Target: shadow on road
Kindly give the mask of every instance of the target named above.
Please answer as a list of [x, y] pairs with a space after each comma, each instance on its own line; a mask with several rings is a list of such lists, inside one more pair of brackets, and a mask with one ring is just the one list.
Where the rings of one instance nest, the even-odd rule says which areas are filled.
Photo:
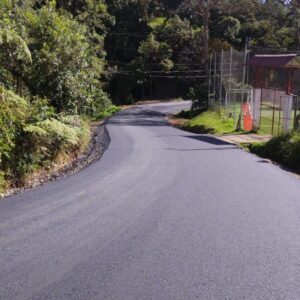
[[168, 122], [163, 118], [167, 115], [156, 111], [141, 109], [131, 109], [133, 110], [124, 111], [117, 114], [108, 121], [109, 125], [126, 126], [139, 126], [143, 127], [152, 126], [169, 126]]
[[256, 161], [259, 163], [271, 163], [267, 160], [262, 159], [260, 160]]
[[232, 149], [237, 150], [238, 148], [236, 147], [216, 147], [212, 148], [204, 148], [188, 149], [182, 149], [170, 148], [166, 148], [166, 150], [176, 151], [180, 151], [184, 152], [189, 151], [210, 151], [214, 150], [219, 151], [230, 150], [234, 150]]
[[205, 135], [184, 135], [183, 137], [194, 139], [202, 142], [209, 143], [209, 144], [221, 146], [222, 145], [233, 145], [233, 144], [226, 142], [211, 136]]

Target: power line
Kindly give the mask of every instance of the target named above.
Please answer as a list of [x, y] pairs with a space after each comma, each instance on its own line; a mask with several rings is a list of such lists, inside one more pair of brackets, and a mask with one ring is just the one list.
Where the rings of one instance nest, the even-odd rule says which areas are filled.
[[117, 73], [128, 73], [145, 74], [168, 74], [185, 73], [202, 73], [206, 71], [204, 70], [200, 70], [192, 71], [194, 70], [180, 71], [130, 71], [130, 70], [126, 72], [126, 70], [123, 71], [115, 72]]
[[136, 70], [136, 71], [125, 70], [121, 70], [114, 73], [115, 74], [119, 73], [120, 74], [136, 74], [140, 75], [162, 74], [170, 75], [169, 74], [181, 74], [198, 73], [203, 73], [206, 71], [204, 70], [197, 70], [177, 71], [140, 71]]
[[125, 35], [132, 36], [147, 36], [152, 32], [146, 33], [137, 33], [121, 32], [110, 32], [112, 33], [107, 33], [107, 35], [112, 35], [127, 36]]
[[113, 74], [116, 75], [124, 75], [128, 76], [133, 75], [144, 75], [151, 78], [182, 78], [180, 79], [189, 78], [205, 78], [208, 76], [206, 75], [182, 75], [184, 74], [176, 75], [168, 75], [167, 72], [164, 76], [163, 74], [159, 75], [154, 75], [151, 73], [146, 73], [140, 74], [142, 73], [126, 72], [117, 72]]
[[179, 70], [175, 70], [177, 71], [151, 71], [151, 73], [164, 73], [168, 74], [177, 73], [196, 73], [205, 72], [205, 70], [181, 70], [183, 71]]
[[[187, 54], [201, 54], [204, 52], [202, 51], [174, 51], [171, 53], [176, 54], [174, 53]], [[138, 49], [134, 48], [123, 48], [123, 50], [135, 52], [138, 52]]]
[[150, 75], [150, 77], [155, 78], [173, 78], [184, 79], [191, 78], [189, 79], [198, 78], [204, 78], [208, 77], [206, 75], [192, 76], [189, 75], [185, 76], [167, 76], [153, 75], [155, 76]]
[[[203, 66], [203, 64], [197, 63], [198, 64], [194, 63], [173, 63], [174, 66]], [[132, 62], [113, 61], [105, 61], [108, 63], [116, 65], [129, 64]], [[156, 64], [152, 64], [152, 65], [161, 66], [161, 64], [155, 63]]]
[[[148, 75], [148, 77], [153, 78], [166, 78], [173, 79], [171, 78], [176, 79], [192, 79], [203, 78], [207, 78], [207, 76], [206, 75], [192, 76], [173, 76], [157, 75]], [[118, 75], [129, 75], [127, 74], [115, 74]]]

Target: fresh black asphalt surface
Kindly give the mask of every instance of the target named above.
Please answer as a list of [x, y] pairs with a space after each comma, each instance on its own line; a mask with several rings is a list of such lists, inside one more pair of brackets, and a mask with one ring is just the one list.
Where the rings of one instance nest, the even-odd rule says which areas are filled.
[[170, 299], [300, 299], [300, 182], [298, 178], [274, 165], [212, 137], [188, 133], [168, 126], [162, 113], [179, 109], [187, 104], [176, 104], [149, 105], [130, 109], [115, 116], [107, 124], [111, 139], [111, 144], [101, 160], [77, 174], [0, 201], [0, 299]]

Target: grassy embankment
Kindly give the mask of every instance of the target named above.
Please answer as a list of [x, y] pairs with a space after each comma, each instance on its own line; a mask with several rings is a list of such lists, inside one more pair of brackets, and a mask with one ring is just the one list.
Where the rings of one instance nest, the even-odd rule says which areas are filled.
[[249, 151], [261, 157], [270, 159], [276, 162], [297, 172], [300, 172], [300, 131], [298, 130], [272, 138], [271, 140], [265, 143], [256, 143], [248, 146]]
[[[261, 157], [269, 159], [297, 172], [300, 172], [300, 130], [291, 132], [274, 137], [268, 142], [244, 145], [247, 150]], [[231, 133], [235, 132], [235, 123], [233, 118], [228, 118], [218, 112], [212, 111], [208, 111], [195, 116], [191, 111], [182, 111], [174, 117], [182, 120], [181, 121], [180, 128], [197, 133], [209, 133], [218, 134]]]
[[218, 134], [233, 133], [235, 130], [235, 122], [234, 118], [228, 117], [224, 112], [220, 111], [213, 111], [209, 110], [198, 115], [191, 111], [182, 111], [174, 117], [182, 120], [179, 126], [183, 129], [191, 132], [203, 134], [208, 133], [214, 134]]

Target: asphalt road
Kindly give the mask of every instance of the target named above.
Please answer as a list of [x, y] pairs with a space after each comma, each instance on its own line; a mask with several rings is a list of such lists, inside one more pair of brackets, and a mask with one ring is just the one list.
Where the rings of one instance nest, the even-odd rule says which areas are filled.
[[167, 125], [161, 113], [177, 109], [183, 104], [157, 104], [131, 109], [113, 117], [108, 124], [111, 143], [103, 158], [78, 174], [0, 201], [0, 299], [206, 299], [300, 299], [300, 182], [298, 178], [259, 158], [209, 136], [192, 134], [175, 129]]

